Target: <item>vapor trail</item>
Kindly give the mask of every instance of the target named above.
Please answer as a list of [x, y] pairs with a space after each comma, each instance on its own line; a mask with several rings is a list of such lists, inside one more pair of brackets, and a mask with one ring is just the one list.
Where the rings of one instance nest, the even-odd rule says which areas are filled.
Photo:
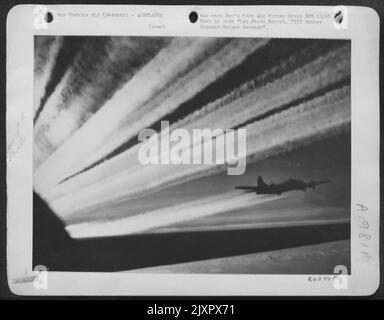
[[84, 123], [91, 117], [93, 113], [103, 105], [123, 83], [129, 80], [141, 66], [153, 57], [161, 48], [169, 42], [170, 38], [158, 38], [144, 39], [140, 37], [92, 37], [86, 39], [81, 49], [48, 99], [34, 126], [34, 139], [35, 143], [34, 154], [34, 161], [36, 168]]
[[63, 37], [46, 36], [44, 37], [35, 37], [34, 73], [34, 94], [33, 113], [35, 117], [39, 107], [40, 107], [41, 101], [45, 94], [46, 89], [46, 85], [50, 79], [55, 63], [58, 54], [62, 46], [63, 42]]
[[281, 199], [281, 197], [271, 196], [257, 196], [249, 194], [238, 194], [238, 192], [230, 192], [223, 194], [164, 208], [112, 221], [89, 222], [71, 225], [65, 227], [73, 238], [103, 237], [110, 236], [127, 235], [147, 231], [156, 228], [168, 226], [174, 224], [212, 215], [239, 209], [255, 206], [255, 205]]

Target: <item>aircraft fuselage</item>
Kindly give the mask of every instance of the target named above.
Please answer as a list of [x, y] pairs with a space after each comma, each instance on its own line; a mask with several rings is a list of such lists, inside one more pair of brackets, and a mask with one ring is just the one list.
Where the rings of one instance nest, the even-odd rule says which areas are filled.
[[258, 186], [239, 186], [235, 188], [238, 189], [243, 190], [246, 192], [254, 192], [257, 194], [272, 194], [281, 195], [282, 193], [297, 190], [305, 191], [309, 188], [315, 189], [317, 185], [329, 182], [327, 181], [311, 181], [307, 183], [301, 180], [294, 179], [290, 179], [284, 182], [277, 184], [272, 183], [268, 185], [263, 181], [262, 177], [258, 177]]

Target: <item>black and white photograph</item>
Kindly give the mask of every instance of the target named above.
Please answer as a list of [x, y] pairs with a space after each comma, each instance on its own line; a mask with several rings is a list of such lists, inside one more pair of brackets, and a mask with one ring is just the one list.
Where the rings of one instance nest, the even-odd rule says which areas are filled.
[[44, 265], [55, 271], [133, 271], [156, 273], [308, 274], [330, 274], [338, 264], [350, 271], [350, 210], [351, 169], [350, 40], [247, 38], [82, 36], [36, 36], [34, 40], [34, 142], [33, 146], [34, 186], [34, 265]]
[[12, 8], [7, 17], [7, 232], [7, 279], [11, 292], [16, 296], [254, 296], [369, 296], [378, 289], [380, 275], [380, 227], [379, 18], [374, 10], [364, 7], [340, 6], [233, 6], [183, 6], [23, 5]]

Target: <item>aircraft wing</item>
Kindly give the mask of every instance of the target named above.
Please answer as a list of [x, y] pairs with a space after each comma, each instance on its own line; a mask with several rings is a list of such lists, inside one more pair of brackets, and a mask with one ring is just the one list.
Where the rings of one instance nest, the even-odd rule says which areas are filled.
[[324, 180], [322, 181], [313, 181], [311, 184], [316, 186], [319, 185], [323, 184], [328, 183], [331, 181], [329, 180]]
[[312, 181], [307, 184], [307, 187], [310, 188], [315, 189], [316, 187], [317, 186], [323, 184], [328, 183], [331, 181], [329, 180], [325, 180], [321, 181]]
[[320, 185], [321, 184], [328, 183], [331, 181], [329, 180], [322, 180], [324, 181], [319, 181], [315, 182], [315, 184]]
[[250, 191], [254, 191], [255, 192], [259, 190], [260, 189], [256, 186], [236, 186], [235, 189]]

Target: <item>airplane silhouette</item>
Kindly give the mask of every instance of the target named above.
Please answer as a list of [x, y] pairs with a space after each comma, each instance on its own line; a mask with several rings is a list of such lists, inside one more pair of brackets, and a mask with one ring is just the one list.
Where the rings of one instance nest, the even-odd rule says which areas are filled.
[[307, 191], [308, 188], [315, 190], [317, 185], [323, 184], [329, 182], [329, 180], [319, 181], [310, 181], [307, 183], [301, 180], [295, 179], [290, 178], [290, 179], [279, 184], [272, 183], [268, 185], [266, 184], [261, 176], [259, 176], [257, 182], [258, 182], [257, 186], [236, 186], [236, 189], [245, 190], [245, 192], [254, 192], [257, 194], [275, 194], [280, 195], [284, 192], [292, 191], [297, 190]]

